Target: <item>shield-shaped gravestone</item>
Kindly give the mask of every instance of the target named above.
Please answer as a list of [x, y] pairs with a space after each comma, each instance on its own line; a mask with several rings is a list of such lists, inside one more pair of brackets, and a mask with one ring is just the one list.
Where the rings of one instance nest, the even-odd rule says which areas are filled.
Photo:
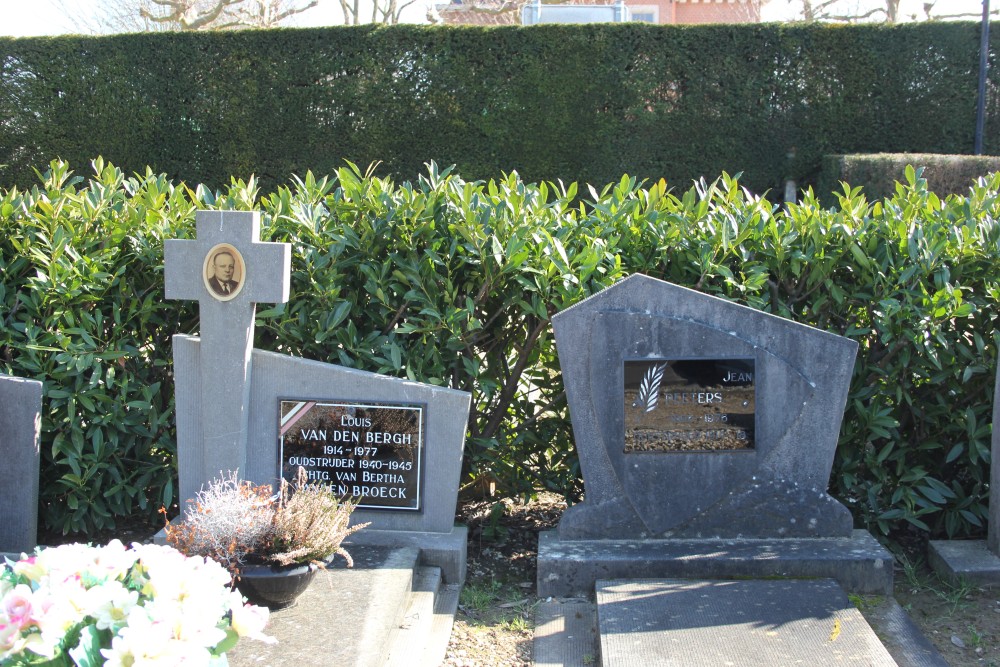
[[557, 530], [560, 539], [845, 537], [852, 534], [852, 518], [845, 507], [826, 493], [857, 347], [852, 340], [642, 275], [635, 275], [554, 316], [553, 323], [585, 486], [585, 501], [566, 512]]

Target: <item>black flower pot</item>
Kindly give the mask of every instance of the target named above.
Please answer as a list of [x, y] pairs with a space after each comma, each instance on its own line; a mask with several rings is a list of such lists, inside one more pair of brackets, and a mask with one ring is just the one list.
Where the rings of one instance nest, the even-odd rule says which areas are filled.
[[241, 568], [237, 588], [252, 604], [266, 606], [271, 609], [278, 609], [289, 606], [309, 585], [318, 570], [307, 565], [295, 565], [285, 566], [248, 564]]

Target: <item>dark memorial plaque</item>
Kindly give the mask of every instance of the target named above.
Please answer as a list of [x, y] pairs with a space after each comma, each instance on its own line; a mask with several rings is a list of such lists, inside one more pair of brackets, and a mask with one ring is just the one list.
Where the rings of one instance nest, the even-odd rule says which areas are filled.
[[359, 508], [376, 509], [419, 510], [421, 506], [421, 464], [423, 456], [423, 407], [419, 405], [382, 403], [360, 404], [326, 401], [280, 400], [280, 457], [282, 478], [294, 482], [299, 466], [304, 468], [310, 481], [330, 485], [338, 496], [353, 498]]
[[624, 449], [625, 453], [642, 452], [669, 452], [750, 450], [754, 449], [755, 401], [754, 359], [648, 359], [624, 361]]

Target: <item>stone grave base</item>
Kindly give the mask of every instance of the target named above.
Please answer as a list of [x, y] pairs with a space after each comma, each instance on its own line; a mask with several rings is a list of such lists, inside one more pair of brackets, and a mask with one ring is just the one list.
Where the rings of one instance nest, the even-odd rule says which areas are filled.
[[[602, 637], [598, 634], [597, 604], [572, 599], [565, 600], [552, 599], [540, 602], [536, 609], [536, 624], [533, 641], [533, 667], [574, 667], [599, 664]], [[947, 663], [897, 602], [892, 597], [879, 597], [869, 600], [865, 617], [875, 634], [896, 663], [902, 667], [949, 667]], [[636, 660], [628, 664], [682, 664], [680, 660], [651, 663], [637, 661], [650, 656], [636, 654]], [[733, 664], [786, 664], [781, 662], [761, 663], [734, 662]], [[630, 639], [640, 642], [645, 638], [639, 632]], [[802, 664], [816, 664], [810, 655]], [[864, 659], [853, 664], [871, 664]], [[842, 625], [838, 638], [845, 632]], [[853, 629], [859, 627], [852, 620]], [[738, 638], [743, 641], [749, 634]], [[855, 634], [854, 642], [859, 641]]]
[[603, 579], [641, 578], [727, 579], [780, 577], [787, 578], [833, 578], [846, 590], [854, 593], [892, 595], [893, 557], [866, 530], [855, 530], [851, 537], [798, 539], [666, 540], [561, 540], [555, 530], [539, 534], [537, 586], [539, 597], [590, 597], [597, 581]]
[[928, 547], [928, 561], [933, 570], [945, 580], [956, 583], [961, 579], [969, 583], [981, 586], [1000, 586], [1000, 558], [989, 550], [985, 540], [941, 540], [939, 541], [930, 541]]
[[[456, 525], [450, 533], [436, 533], [409, 531], [364, 529], [350, 536], [344, 544], [350, 553], [354, 545], [365, 545], [395, 547], [411, 547], [417, 549], [421, 565], [439, 568], [445, 584], [464, 584], [466, 573], [468, 527]], [[165, 529], [161, 529], [153, 538], [154, 543], [163, 545], [167, 543]]]
[[245, 639], [227, 656], [231, 667], [325, 667], [332, 665], [351, 667], [435, 667], [443, 661], [450, 636], [460, 588], [457, 584], [443, 584], [439, 568], [418, 565], [418, 548], [412, 547], [364, 546], [349, 543], [348, 548], [355, 566], [349, 570], [340, 556], [324, 571], [320, 571], [308, 588], [290, 607], [272, 612], [266, 633], [279, 640], [275, 646]]

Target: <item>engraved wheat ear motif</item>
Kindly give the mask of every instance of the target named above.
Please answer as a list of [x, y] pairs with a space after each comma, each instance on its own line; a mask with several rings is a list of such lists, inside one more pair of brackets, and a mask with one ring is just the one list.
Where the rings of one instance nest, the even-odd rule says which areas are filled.
[[659, 389], [667, 364], [652, 365], [647, 371], [641, 383], [637, 403], [641, 404], [645, 404], [645, 412], [651, 412], [656, 406], [659, 396]]

